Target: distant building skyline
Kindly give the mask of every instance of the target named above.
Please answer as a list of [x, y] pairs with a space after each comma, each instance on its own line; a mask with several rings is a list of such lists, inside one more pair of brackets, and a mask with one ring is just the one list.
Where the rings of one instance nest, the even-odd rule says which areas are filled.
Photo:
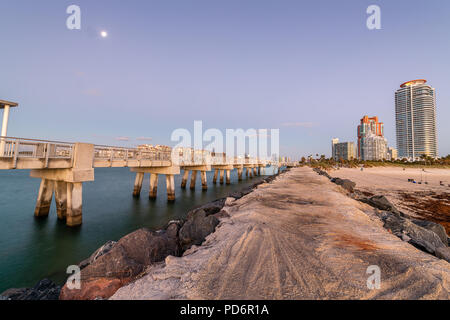
[[366, 115], [360, 121], [360, 123], [357, 128], [358, 146], [358, 159], [363, 160], [382, 160], [387, 158], [387, 153], [388, 149], [386, 137], [385, 139], [384, 135], [384, 123], [379, 121], [378, 116], [370, 117]]
[[395, 105], [396, 127], [397, 147], [400, 158], [417, 159], [424, 155], [435, 158], [438, 156], [436, 121], [436, 96], [434, 88], [426, 84], [428, 80], [422, 79], [404, 82], [395, 93]]
[[332, 158], [336, 161], [338, 161], [342, 159], [345, 160], [351, 160], [356, 158], [355, 146], [354, 142], [339, 142], [339, 138], [335, 138], [333, 139], [332, 140]]

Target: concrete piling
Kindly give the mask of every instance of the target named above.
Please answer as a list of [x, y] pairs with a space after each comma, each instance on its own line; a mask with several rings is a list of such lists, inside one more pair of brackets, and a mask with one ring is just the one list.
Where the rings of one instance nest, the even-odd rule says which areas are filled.
[[230, 175], [230, 170], [226, 170], [226, 183], [227, 185], [231, 184]]
[[217, 183], [218, 173], [219, 175], [219, 170], [217, 169], [215, 169], [214, 173], [213, 184], [216, 184]]
[[149, 199], [156, 199], [157, 195], [158, 181], [158, 174], [150, 174], [150, 184], [149, 195]]
[[78, 226], [82, 224], [82, 185], [81, 181], [76, 183], [67, 183], [67, 209], [66, 224], [71, 227]]
[[57, 215], [58, 219], [62, 220], [66, 219], [67, 213], [67, 182], [61, 181], [56, 181], [54, 186], [55, 192], [55, 198]]
[[53, 195], [54, 187], [54, 181], [49, 180], [45, 179], [42, 179], [41, 182], [39, 190], [38, 197], [35, 209], [34, 215], [37, 217], [47, 217], [49, 214]]
[[142, 185], [144, 177], [144, 173], [138, 172], [137, 174], [136, 172], [136, 177], [134, 186], [133, 195], [135, 197], [140, 197], [141, 189], [142, 189]]
[[174, 175], [170, 174], [166, 174], [166, 181], [167, 193], [167, 197], [168, 201], [175, 201], [175, 188], [174, 179]]
[[189, 175], [189, 170], [186, 170], [185, 168], [184, 173], [182, 178], [181, 187], [183, 189], [185, 189], [187, 184], [187, 182]]
[[207, 178], [206, 171], [201, 171], [201, 176], [202, 188], [203, 190], [207, 190], [208, 186], [207, 185]]
[[224, 171], [226, 170], [220, 170], [220, 184], [224, 184]]
[[197, 176], [197, 172], [196, 170], [192, 170], [191, 172], [191, 176], [190, 189], [193, 190], [195, 189]]

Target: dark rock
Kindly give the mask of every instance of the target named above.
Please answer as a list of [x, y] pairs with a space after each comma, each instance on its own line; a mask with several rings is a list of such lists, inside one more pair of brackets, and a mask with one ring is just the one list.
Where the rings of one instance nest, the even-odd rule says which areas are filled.
[[87, 259], [86, 259], [79, 263], [80, 270], [81, 269], [83, 269], [96, 260], [103, 255], [109, 252], [113, 248], [116, 243], [115, 241], [109, 241], [106, 243], [98, 249]]
[[347, 179], [336, 178], [332, 178], [331, 181], [332, 182], [338, 185], [339, 185], [345, 189], [350, 192], [354, 192], [354, 188], [356, 185], [357, 184], [352, 181]]
[[187, 220], [179, 232], [179, 237], [181, 245], [183, 250], [187, 249], [193, 245], [201, 245], [207, 236], [215, 231], [216, 226], [219, 224], [219, 220], [213, 215], [207, 215], [204, 209], [198, 209], [189, 213]]
[[382, 196], [374, 196], [370, 198], [363, 198], [359, 200], [381, 210], [388, 211], [394, 213], [398, 215], [402, 215], [400, 211], [384, 196], [380, 195]]
[[178, 239], [178, 233], [182, 226], [182, 222], [177, 220], [178, 221], [171, 221], [166, 228], [166, 232], [168, 237], [172, 239]]
[[191, 213], [201, 209], [205, 211], [206, 215], [212, 215], [219, 212], [224, 206], [225, 204], [226, 198], [222, 198], [206, 204], [196, 208], [192, 210], [188, 213], [188, 218]]
[[450, 248], [448, 247], [440, 247], [436, 249], [436, 257], [440, 258], [441, 259], [445, 260], [450, 263]]
[[234, 198], [237, 200], [243, 197], [244, 195], [241, 191], [237, 191], [232, 193], [228, 196]]
[[441, 225], [430, 221], [416, 220], [412, 220], [413, 223], [433, 232], [437, 235], [438, 235], [442, 242], [448, 246], [448, 235], [447, 237], [446, 229]]
[[32, 288], [8, 289], [0, 295], [12, 300], [58, 300], [60, 295], [61, 287], [56, 285], [55, 283], [48, 279], [44, 279], [39, 282]]
[[384, 219], [384, 228], [391, 230], [393, 234], [403, 239], [405, 235], [412, 239], [408, 242], [421, 250], [432, 254], [436, 254], [436, 249], [442, 247], [446, 247], [446, 246], [437, 235], [433, 232], [415, 224], [411, 221], [405, 218], [399, 216], [395, 214], [388, 214]]

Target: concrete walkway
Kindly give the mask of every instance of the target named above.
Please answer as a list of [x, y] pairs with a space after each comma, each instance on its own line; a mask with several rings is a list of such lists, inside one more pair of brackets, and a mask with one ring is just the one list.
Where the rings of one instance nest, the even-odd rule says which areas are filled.
[[[273, 183], [261, 185], [252, 193], [225, 208], [231, 217], [223, 219], [215, 233], [209, 236], [203, 246], [191, 249], [182, 258], [168, 257], [165, 264], [151, 267], [146, 276], [116, 292], [112, 299], [421, 299], [449, 299], [450, 283], [450, 264], [418, 250], [386, 231], [378, 219], [370, 217], [370, 207], [348, 198], [342, 189], [307, 168], [297, 168], [277, 178]], [[381, 270], [381, 290], [370, 290], [367, 286], [367, 267], [377, 265]]]

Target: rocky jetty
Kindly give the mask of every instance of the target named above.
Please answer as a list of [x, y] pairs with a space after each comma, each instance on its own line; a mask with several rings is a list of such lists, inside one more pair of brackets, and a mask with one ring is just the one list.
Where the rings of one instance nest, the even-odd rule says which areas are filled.
[[61, 287], [57, 285], [48, 279], [43, 279], [36, 284], [33, 288], [17, 288], [9, 289], [0, 294], [0, 300], [58, 300], [60, 295]]
[[260, 184], [270, 182], [275, 179], [276, 175], [265, 178], [249, 187], [233, 192], [228, 196], [197, 207], [188, 212], [185, 219], [178, 221], [172, 221], [162, 230], [154, 231], [144, 228], [127, 235], [116, 242], [110, 241], [101, 247], [88, 258], [80, 263], [81, 273], [81, 290], [70, 290], [66, 283], [61, 291], [60, 300], [83, 300], [106, 299], [113, 295], [119, 288], [143, 276], [151, 266], [163, 262], [169, 256], [179, 257], [193, 246], [200, 246], [208, 235], [214, 232], [221, 218], [227, 216], [226, 212], [222, 210], [226, 204], [241, 198], [250, 193]]
[[450, 263], [450, 239], [447, 234], [445, 228], [440, 224], [424, 220], [418, 220], [400, 211], [383, 195], [375, 195], [368, 198], [362, 194], [355, 191], [356, 184], [352, 180], [331, 177], [327, 172], [317, 168], [313, 170], [320, 175], [328, 178], [332, 182], [342, 187], [350, 193], [355, 193], [352, 198], [367, 204], [376, 209], [376, 214], [383, 222], [386, 229], [404, 241], [409, 243], [419, 249], [446, 261]]

